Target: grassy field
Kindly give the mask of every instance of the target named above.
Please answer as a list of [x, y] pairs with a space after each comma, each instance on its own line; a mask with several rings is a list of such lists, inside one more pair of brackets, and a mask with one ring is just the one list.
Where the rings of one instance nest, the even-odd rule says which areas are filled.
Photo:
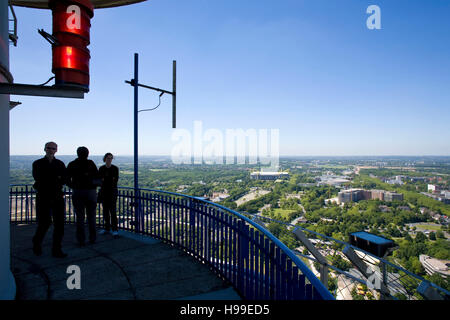
[[441, 226], [439, 225], [433, 225], [423, 224], [419, 224], [414, 226], [417, 228], [421, 228], [422, 229], [438, 231], [441, 230]]
[[288, 217], [289, 214], [296, 211], [297, 210], [287, 209], [286, 209], [277, 208], [273, 209], [275, 215], [279, 215], [284, 217]]

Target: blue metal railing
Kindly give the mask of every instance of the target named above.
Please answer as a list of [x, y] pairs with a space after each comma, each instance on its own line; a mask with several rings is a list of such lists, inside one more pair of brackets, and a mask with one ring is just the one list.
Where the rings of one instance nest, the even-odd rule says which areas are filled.
[[[133, 188], [120, 187], [117, 201], [117, 211], [120, 229], [135, 232], [157, 238], [178, 247], [206, 264], [221, 277], [229, 282], [245, 300], [334, 300], [333, 296], [306, 265], [285, 245], [263, 227], [235, 211], [217, 204], [190, 196], [166, 191], [147, 189], [140, 189], [136, 199]], [[10, 189], [10, 223], [35, 223], [35, 192], [32, 187], [25, 185], [12, 185]], [[70, 190], [65, 188], [66, 224], [75, 222]], [[100, 204], [97, 208], [97, 224], [103, 227], [103, 217]]]
[[[304, 228], [300, 226], [277, 220], [268, 217], [251, 215], [254, 220], [255, 218], [270, 223], [275, 223], [296, 229], [299, 229], [308, 234], [308, 238], [313, 239], [320, 240], [319, 242], [329, 241], [331, 243], [327, 247], [332, 247], [332, 244], [344, 247], [348, 247], [358, 252], [364, 262], [368, 265], [373, 265], [374, 261], [389, 267], [394, 271], [390, 272], [402, 275], [400, 280], [398, 277], [385, 282], [391, 289], [401, 287], [404, 294], [411, 299], [415, 299], [414, 294], [415, 293], [422, 295], [418, 290], [419, 283], [425, 283], [436, 290], [437, 293], [447, 300], [450, 296], [450, 292], [447, 290], [426, 279], [403, 268], [387, 260], [348, 243], [314, 231]], [[329, 264], [327, 267], [344, 276], [352, 280], [361, 284], [367, 285], [367, 280], [357, 277], [334, 266]], [[295, 254], [319, 263], [316, 259], [295, 250]], [[391, 291], [394, 293], [400, 291], [395, 289]], [[394, 296], [389, 297], [393, 299], [398, 299]]]

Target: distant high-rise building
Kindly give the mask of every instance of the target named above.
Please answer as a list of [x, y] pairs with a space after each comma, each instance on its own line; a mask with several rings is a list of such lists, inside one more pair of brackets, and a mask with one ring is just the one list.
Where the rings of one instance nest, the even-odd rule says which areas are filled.
[[389, 191], [379, 190], [374, 190], [352, 189], [348, 189], [338, 193], [338, 199], [339, 203], [353, 202], [357, 202], [361, 200], [376, 200], [376, 199], [384, 201], [403, 201], [403, 194]]
[[390, 191], [386, 192], [385, 192], [384, 196], [384, 200], [387, 201], [402, 201], [403, 199], [403, 194], [394, 192], [388, 192]]
[[371, 190], [371, 199], [373, 200], [377, 200], [377, 199], [382, 201], [384, 200], [384, 196], [385, 192], [384, 190]]

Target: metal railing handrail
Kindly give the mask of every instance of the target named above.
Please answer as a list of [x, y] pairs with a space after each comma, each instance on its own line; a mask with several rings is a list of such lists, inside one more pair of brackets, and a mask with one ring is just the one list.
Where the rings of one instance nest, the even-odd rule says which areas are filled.
[[[314, 234], [321, 237], [338, 243], [349, 247], [353, 249], [361, 252], [392, 267], [399, 270], [416, 279], [428, 283], [433, 287], [446, 294], [446, 295], [450, 295], [449, 291], [424, 278], [405, 269], [400, 266], [396, 265], [389, 261], [375, 255], [371, 253], [344, 241], [333, 238], [308, 229], [297, 225], [293, 225], [289, 223], [266, 217], [259, 215], [258, 214], [258, 218], [260, 218], [282, 224], [300, 229], [303, 231]], [[315, 260], [314, 257], [310, 259]]]
[[[200, 201], [216, 207], [220, 209], [228, 212], [238, 217], [251, 225], [257, 229], [265, 235], [272, 241], [295, 263], [310, 282], [319, 292], [322, 297], [327, 300], [334, 300], [335, 298], [328, 290], [324, 285], [304, 263], [300, 258], [296, 255], [283, 243], [267, 230], [247, 217], [233, 210], [218, 204], [193, 196], [168, 191], [153, 189], [140, 188], [140, 191], [147, 191], [168, 194], [191, 199], [196, 201]], [[135, 190], [131, 187], [118, 187], [121, 189]]]
[[[282, 242], [278, 239], [266, 229], [245, 216], [238, 212], [218, 204], [193, 196], [168, 191], [153, 189], [140, 188], [137, 199], [140, 200], [146, 200], [143, 196], [143, 192], [148, 192], [157, 193], [174, 196], [204, 204], [208, 206], [216, 208], [223, 212], [228, 213], [242, 221], [250, 225], [256, 229], [271, 242], [272, 242], [274, 246], [278, 247], [281, 252], [287, 256], [309, 282], [321, 297], [322, 299], [329, 300], [335, 300], [335, 298], [328, 290], [325, 286], [306, 265], [299, 257]], [[32, 187], [30, 184], [11, 184], [9, 188], [20, 187]], [[130, 187], [119, 187], [119, 189], [133, 191], [136, 189]], [[137, 195], [130, 195], [131, 199]], [[33, 194], [35, 189], [31, 188]], [[144, 233], [142, 230], [138, 232]]]

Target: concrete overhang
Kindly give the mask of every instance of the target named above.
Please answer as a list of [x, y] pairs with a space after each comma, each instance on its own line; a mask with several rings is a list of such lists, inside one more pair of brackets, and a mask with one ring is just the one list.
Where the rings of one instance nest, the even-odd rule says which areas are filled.
[[[115, 7], [127, 5], [146, 1], [148, 0], [91, 0], [92, 4], [95, 9]], [[11, 0], [11, 4], [17, 6], [29, 7], [30, 8], [49, 9], [48, 4], [49, 0]]]

